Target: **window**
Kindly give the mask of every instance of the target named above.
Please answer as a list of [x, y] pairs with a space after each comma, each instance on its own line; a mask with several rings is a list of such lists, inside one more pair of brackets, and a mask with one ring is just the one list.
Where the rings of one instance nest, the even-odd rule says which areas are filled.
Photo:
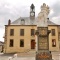
[[35, 35], [34, 34], [34, 31], [36, 30], [32, 29], [31, 30], [31, 36]]
[[13, 39], [10, 39], [10, 45], [8, 46], [13, 47]]
[[20, 42], [20, 47], [24, 47], [24, 39], [21, 39]]
[[56, 47], [56, 40], [54, 39], [52, 39], [52, 47]]
[[23, 19], [21, 19], [21, 24], [24, 25], [25, 24], [25, 20]]
[[24, 29], [20, 29], [20, 35], [23, 36], [24, 36]]
[[55, 29], [52, 29], [52, 36], [55, 36]]
[[14, 34], [14, 29], [10, 29], [10, 36], [13, 36]]

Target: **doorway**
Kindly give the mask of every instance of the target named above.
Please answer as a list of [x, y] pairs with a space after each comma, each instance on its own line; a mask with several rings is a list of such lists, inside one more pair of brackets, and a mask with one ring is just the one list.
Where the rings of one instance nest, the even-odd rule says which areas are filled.
[[35, 49], [35, 40], [31, 40], [31, 49]]

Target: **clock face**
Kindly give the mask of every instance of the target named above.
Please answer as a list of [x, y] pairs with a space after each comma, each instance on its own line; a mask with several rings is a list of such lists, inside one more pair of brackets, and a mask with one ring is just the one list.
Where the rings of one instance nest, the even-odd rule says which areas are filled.
[[32, 11], [31, 16], [34, 16], [34, 13]]

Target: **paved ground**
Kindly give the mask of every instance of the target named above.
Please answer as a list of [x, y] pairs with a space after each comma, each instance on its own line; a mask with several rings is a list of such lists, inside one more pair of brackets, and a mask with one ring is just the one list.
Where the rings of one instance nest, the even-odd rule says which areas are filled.
[[60, 60], [60, 52], [52, 52], [52, 58], [55, 60]]
[[[33, 53], [26, 53], [28, 54], [24, 53], [20, 53], [20, 55], [18, 52], [18, 57], [13, 58], [15, 57], [13, 57], [15, 55], [13, 54], [1, 54], [0, 52], [0, 60], [9, 60], [9, 57], [12, 57], [11, 59], [12, 60], [35, 60], [35, 54]], [[55, 60], [60, 60], [60, 54], [59, 56], [60, 52], [52, 52], [52, 58]]]
[[[13, 58], [10, 60], [35, 60], [35, 57], [18, 57], [17, 58]], [[9, 57], [5, 56], [4, 57], [0, 57], [0, 60], [9, 60]]]
[[6, 54], [0, 53], [0, 60], [9, 60], [9, 56], [11, 59], [12, 60], [35, 60], [35, 53], [29, 53], [31, 54], [27, 53], [17, 53], [18, 56], [16, 57], [14, 57], [14, 54]]

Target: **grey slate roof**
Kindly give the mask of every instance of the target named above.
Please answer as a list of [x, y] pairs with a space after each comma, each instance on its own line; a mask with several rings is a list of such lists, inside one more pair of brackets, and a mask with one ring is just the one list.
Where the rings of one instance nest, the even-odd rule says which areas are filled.
[[[38, 19], [36, 18], [33, 20], [30, 19], [30, 17], [21, 17], [11, 23], [11, 25], [21, 25], [21, 20], [24, 19], [25, 23], [25, 25], [33, 25], [31, 24], [36, 25], [38, 24]], [[47, 20], [47, 24], [50, 25], [56, 25], [56, 24], [49, 20]]]
[[21, 25], [21, 19], [24, 19], [25, 21], [25, 25], [29, 25], [30, 21], [31, 20], [27, 17], [20, 18], [22, 17], [19, 18], [13, 22], [11, 23], [14, 25]]
[[53, 22], [49, 20], [47, 20], [48, 25], [58, 25]]

